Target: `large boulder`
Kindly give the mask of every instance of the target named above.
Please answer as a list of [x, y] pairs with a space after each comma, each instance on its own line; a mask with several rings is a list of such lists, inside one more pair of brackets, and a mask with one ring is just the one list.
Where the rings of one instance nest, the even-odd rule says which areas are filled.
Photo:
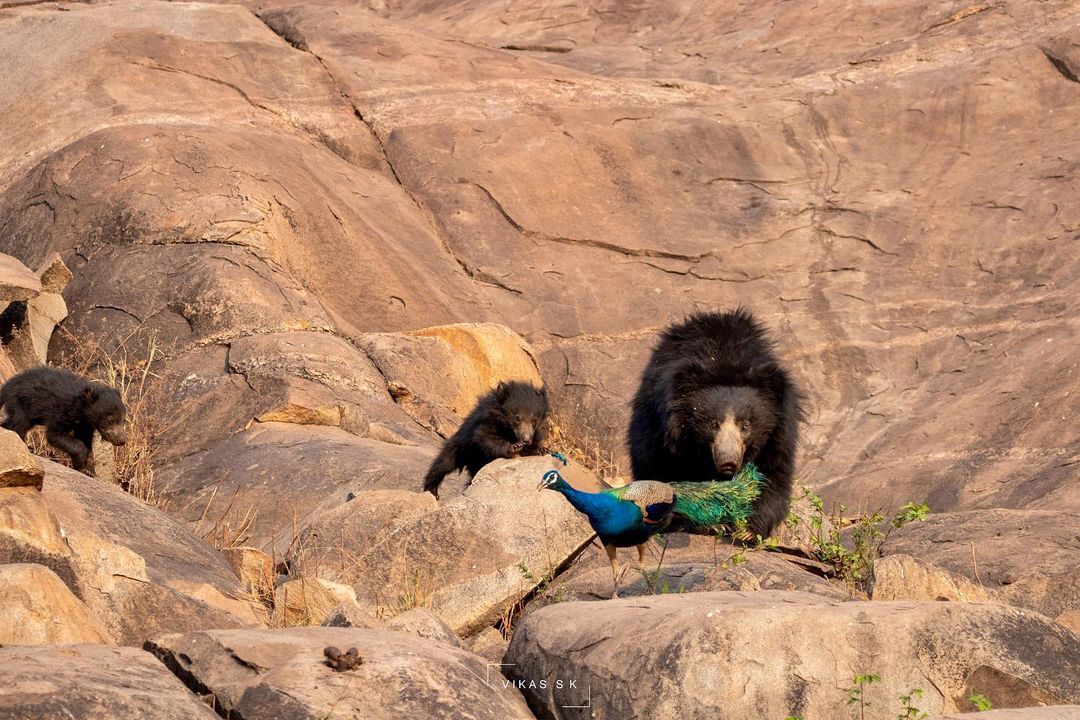
[[532, 349], [515, 333], [505, 326], [493, 324], [455, 324], [425, 328], [410, 333], [366, 335], [359, 341], [385, 378], [387, 387], [404, 410], [424, 426], [448, 437], [476, 404], [477, 399], [503, 381], [517, 380], [543, 386]]
[[119, 487], [83, 475], [55, 463], [46, 462], [46, 480], [42, 492], [26, 488], [0, 490], [0, 563], [38, 563], [51, 569], [101, 622], [111, 637], [121, 644], [138, 644], [158, 633], [212, 627], [235, 627], [265, 623], [266, 612], [253, 597], [244, 592], [236, 575], [219, 553], [171, 517], [123, 492]]
[[1077, 702], [1080, 697], [1080, 637], [1032, 612], [993, 604], [918, 602], [831, 602], [812, 593], [764, 591], [678, 594], [591, 603], [558, 603], [532, 613], [516, 629], [507, 655], [508, 675], [522, 686], [532, 709], [542, 718], [561, 717], [561, 706], [591, 704], [591, 718], [716, 718], [848, 717], [845, 689], [856, 675], [876, 674], [882, 679], [864, 691], [874, 720], [896, 717], [891, 707], [897, 697], [919, 687], [925, 694], [918, 705], [923, 712], [936, 713], [968, 708], [967, 696], [982, 693], [998, 708]]
[[1037, 611], [1080, 632], [1080, 513], [1046, 510], [986, 509], [965, 512], [933, 514], [925, 522], [910, 524], [891, 534], [882, 549], [885, 554], [905, 554], [931, 564], [983, 588], [1000, 601]]
[[[853, 591], [842, 583], [825, 579], [816, 563], [797, 556], [749, 549], [732, 543], [730, 538], [673, 533], [649, 543], [643, 570], [638, 570], [636, 549], [632, 548], [619, 550], [619, 561], [625, 568], [619, 586], [619, 595], [625, 597], [658, 594], [726, 590], [795, 590], [816, 593], [839, 601], [853, 597]], [[541, 602], [572, 600], [610, 599], [613, 590], [612, 573], [606, 554], [595, 541], [562, 573], [547, 586]]]
[[989, 711], [977, 713], [952, 713], [935, 718], [935, 720], [1080, 720], [1080, 705], [1036, 707]]
[[0, 645], [41, 645], [87, 643], [111, 643], [111, 638], [103, 625], [71, 591], [55, 573], [44, 566], [31, 564], [0, 565], [0, 604], [4, 609], [0, 622]]
[[447, 250], [502, 315], [535, 349], [563, 428], [619, 454], [631, 396], [658, 329], [693, 310], [750, 304], [777, 333], [781, 350], [809, 395], [812, 410], [801, 477], [833, 500], [893, 507], [927, 499], [935, 510], [996, 506], [1080, 507], [1072, 466], [1080, 436], [1067, 421], [1080, 379], [1072, 369], [1078, 272], [1069, 250], [1077, 226], [1071, 173], [1060, 149], [1080, 147], [1068, 109], [1077, 109], [1073, 16], [1069, 0], [1021, 0], [1008, 8], [901, 2], [857, 8], [842, 18], [778, 0], [767, 0], [744, 12], [683, 2], [610, 9], [566, 3], [545, 14], [508, 3], [378, 2], [378, 21], [367, 7], [294, 3], [259, 12], [285, 40], [319, 57], [383, 144], [395, 174], [432, 216]]
[[[222, 715], [253, 720], [273, 720], [290, 717], [356, 717], [374, 720], [403, 718], [468, 718], [472, 720], [534, 720], [519, 692], [504, 685], [497, 666], [493, 667], [467, 652], [441, 642], [432, 642], [405, 633], [349, 628], [294, 628], [286, 630], [223, 630], [160, 637], [147, 646], [191, 687], [200, 687], [210, 694]], [[355, 646], [362, 661], [355, 669], [337, 673], [325, 664], [324, 648], [335, 647], [344, 652]]]
[[0, 674], [5, 679], [0, 685], [0, 716], [12, 720], [104, 720], [108, 718], [168, 718], [172, 720], [214, 720], [218, 716], [148, 652], [131, 648], [84, 644], [44, 647], [0, 647]]
[[31, 487], [40, 490], [44, 476], [44, 471], [39, 460], [32, 455], [23, 441], [12, 431], [5, 429], [0, 429], [0, 489], [18, 487]]
[[[337, 527], [345, 530], [307, 538], [304, 567], [314, 570], [316, 557], [321, 576], [356, 588], [360, 602], [379, 608], [381, 614], [394, 614], [416, 607], [429, 607], [459, 635], [469, 636], [496, 622], [538, 586], [549, 582], [559, 568], [589, 541], [593, 532], [586, 519], [557, 493], [536, 490], [544, 470], [552, 468], [553, 459], [540, 457], [495, 461], [484, 468], [462, 494], [437, 503], [429, 496], [417, 495], [417, 502], [402, 505], [400, 497], [379, 497], [368, 506], [359, 495], [340, 511]], [[600, 489], [596, 479], [571, 468], [567, 477], [587, 490]]]

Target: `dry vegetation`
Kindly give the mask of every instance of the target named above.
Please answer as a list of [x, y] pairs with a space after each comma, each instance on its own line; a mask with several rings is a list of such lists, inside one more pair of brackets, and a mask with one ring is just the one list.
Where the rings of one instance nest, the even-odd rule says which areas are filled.
[[[83, 338], [78, 337], [60, 326], [56, 330], [68, 343], [68, 350], [62, 353], [55, 364], [118, 389], [127, 408], [128, 438], [126, 445], [118, 447], [109, 446], [99, 439], [95, 443], [95, 448], [112, 449], [112, 472], [98, 467], [98, 473], [108, 474], [126, 491], [146, 502], [161, 507], [163, 502], [156, 493], [154, 479], [155, 466], [161, 447], [158, 439], [164, 437], [175, 423], [179, 414], [164, 398], [164, 389], [154, 369], [161, 356], [155, 337], [150, 335], [144, 346], [129, 352], [130, 337], [119, 341], [111, 352], [93, 337]], [[35, 428], [27, 438], [27, 442], [33, 452], [65, 464], [70, 464], [67, 456], [54, 450], [46, 443], [43, 428]], [[100, 457], [101, 449], [94, 452]]]

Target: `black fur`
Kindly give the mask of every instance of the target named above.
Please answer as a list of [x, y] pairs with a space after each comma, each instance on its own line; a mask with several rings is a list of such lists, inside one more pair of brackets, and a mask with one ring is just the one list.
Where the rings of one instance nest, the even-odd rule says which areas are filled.
[[446, 440], [441, 451], [432, 464], [425, 478], [423, 489], [438, 497], [438, 488], [446, 474], [466, 468], [472, 477], [485, 465], [496, 459], [546, 453], [544, 445], [548, 433], [547, 421], [550, 410], [546, 390], [523, 382], [505, 382], [483, 396], [455, 433]]
[[76, 470], [85, 468], [92, 449], [94, 430], [100, 432], [103, 438], [115, 445], [123, 445], [126, 441], [126, 410], [119, 393], [114, 389], [100, 383], [90, 381], [66, 370], [40, 366], [17, 373], [0, 388], [0, 403], [7, 415], [0, 425], [24, 438], [29, 430], [36, 425], [45, 425], [48, 443], [69, 455]]
[[790, 503], [799, 428], [802, 417], [802, 396], [776, 355], [774, 345], [763, 326], [744, 308], [721, 313], [698, 313], [666, 330], [653, 352], [634, 400], [628, 436], [634, 478], [665, 481], [709, 481], [731, 477], [716, 467], [710, 447], [717, 423], [728, 413], [733, 413], [745, 436], [743, 462], [753, 461], [769, 481], [755, 505], [755, 512], [749, 523], [749, 532], [766, 538], [785, 519]]

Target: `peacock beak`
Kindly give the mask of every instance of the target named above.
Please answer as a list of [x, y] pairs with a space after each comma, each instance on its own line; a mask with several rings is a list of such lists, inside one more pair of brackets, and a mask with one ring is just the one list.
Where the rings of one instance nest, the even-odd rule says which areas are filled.
[[551, 470], [545, 473], [538, 486], [538, 490], [548, 489], [554, 485], [560, 478], [558, 472], [554, 470]]

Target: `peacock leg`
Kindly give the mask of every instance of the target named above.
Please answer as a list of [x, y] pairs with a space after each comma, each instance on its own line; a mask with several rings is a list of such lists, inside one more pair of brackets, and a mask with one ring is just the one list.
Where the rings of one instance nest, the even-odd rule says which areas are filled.
[[638, 564], [639, 570], [644, 571], [644, 566], [646, 553], [647, 543], [643, 543], [637, 546], [638, 556]]
[[604, 545], [612, 568], [614, 588], [612, 596], [613, 600], [618, 598], [618, 585], [620, 576], [619, 567], [619, 563], [617, 557], [617, 548], [613, 545]]

